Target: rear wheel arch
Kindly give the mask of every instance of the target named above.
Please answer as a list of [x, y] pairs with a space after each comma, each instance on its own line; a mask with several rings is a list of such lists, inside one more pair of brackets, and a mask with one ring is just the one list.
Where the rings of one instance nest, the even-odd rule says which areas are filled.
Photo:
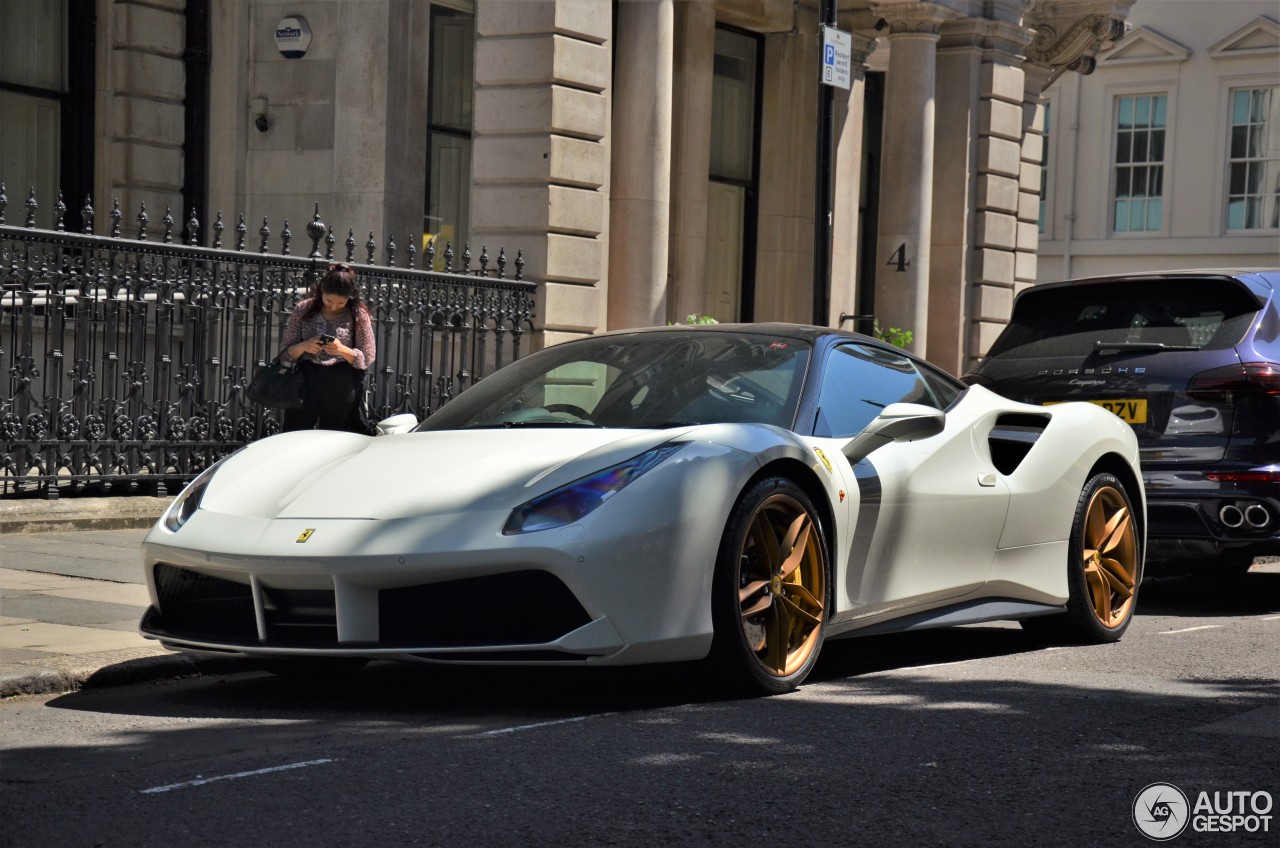
[[[1116, 477], [1124, 486], [1129, 495], [1138, 520], [1138, 527], [1141, 532], [1146, 526], [1145, 506], [1142, 498], [1137, 495], [1141, 490], [1140, 480], [1130, 464], [1120, 455], [1113, 453], [1102, 455], [1094, 464], [1088, 474], [1086, 479], [1092, 479], [1097, 473], [1109, 473]], [[1140, 538], [1145, 539], [1145, 534], [1140, 532]]]

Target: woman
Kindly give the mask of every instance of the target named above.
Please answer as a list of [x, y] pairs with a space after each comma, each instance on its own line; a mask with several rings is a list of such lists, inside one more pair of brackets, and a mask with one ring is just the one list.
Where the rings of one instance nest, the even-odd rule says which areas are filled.
[[295, 361], [304, 374], [305, 404], [301, 409], [285, 410], [283, 431], [319, 428], [368, 434], [370, 430], [364, 410], [364, 376], [376, 357], [376, 347], [369, 310], [362, 301], [354, 270], [347, 263], [334, 263], [315, 285], [310, 296], [295, 307], [286, 326], [281, 347], [281, 360]]

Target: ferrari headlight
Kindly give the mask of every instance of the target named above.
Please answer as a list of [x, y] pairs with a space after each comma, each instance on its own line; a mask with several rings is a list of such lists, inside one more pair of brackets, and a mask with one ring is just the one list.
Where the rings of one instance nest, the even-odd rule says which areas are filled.
[[530, 501], [513, 510], [503, 529], [504, 536], [537, 531], [570, 524], [584, 517], [645, 473], [658, 465], [685, 445], [668, 443], [620, 463], [568, 484]]
[[161, 520], [164, 527], [171, 532], [176, 532], [186, 523], [199, 507], [206, 489], [216, 469], [225, 459], [225, 457], [203, 471], [182, 490], [165, 512]]

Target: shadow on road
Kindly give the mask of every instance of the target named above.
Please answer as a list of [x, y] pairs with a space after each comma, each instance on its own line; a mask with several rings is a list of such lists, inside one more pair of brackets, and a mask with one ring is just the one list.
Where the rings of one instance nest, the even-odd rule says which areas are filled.
[[1147, 578], [1143, 583], [1136, 612], [1140, 616], [1226, 617], [1280, 613], [1280, 573], [1255, 571], [1244, 575], [1222, 576], [1188, 575]]

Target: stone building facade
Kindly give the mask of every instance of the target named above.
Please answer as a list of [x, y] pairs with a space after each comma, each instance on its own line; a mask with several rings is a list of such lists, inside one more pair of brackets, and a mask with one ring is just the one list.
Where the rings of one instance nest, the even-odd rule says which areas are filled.
[[1188, 3], [1177, 0], [1142, 0], [1133, 9], [1125, 35], [1097, 56], [1097, 70], [1089, 76], [1064, 76], [1044, 92], [1048, 131], [1037, 282], [1156, 269], [1199, 268], [1280, 267], [1280, 4], [1271, 0], [1228, 0], [1212, 3]]
[[[247, 229], [304, 227], [316, 207], [341, 238], [417, 245], [423, 233], [454, 243], [522, 250], [525, 277], [539, 283], [538, 340], [541, 345], [600, 330], [677, 322], [694, 313], [728, 321], [790, 321], [869, 328], [867, 317], [914, 332], [913, 349], [956, 372], [982, 353], [1006, 320], [1014, 292], [1037, 279], [1045, 88], [1094, 66], [1097, 53], [1122, 35], [1131, 0], [328, 0], [8, 0], [0, 9], [0, 114], [0, 173], [12, 202], [27, 182], [40, 185], [42, 210], [54, 203], [52, 184], [65, 188], [73, 219], [83, 192], [101, 214], [118, 200], [127, 224], [144, 202], [154, 221], [168, 208], [179, 222], [197, 218], [205, 244], [218, 214], [230, 231], [245, 211]], [[831, 15], [851, 46], [850, 88], [821, 87], [822, 21]], [[830, 165], [819, 174], [819, 109], [830, 92], [834, 117]], [[815, 220], [830, 225], [831, 276], [815, 285]], [[830, 208], [817, 209], [822, 179], [832, 186]], [[39, 61], [50, 50], [58, 50], [63, 63]]]

